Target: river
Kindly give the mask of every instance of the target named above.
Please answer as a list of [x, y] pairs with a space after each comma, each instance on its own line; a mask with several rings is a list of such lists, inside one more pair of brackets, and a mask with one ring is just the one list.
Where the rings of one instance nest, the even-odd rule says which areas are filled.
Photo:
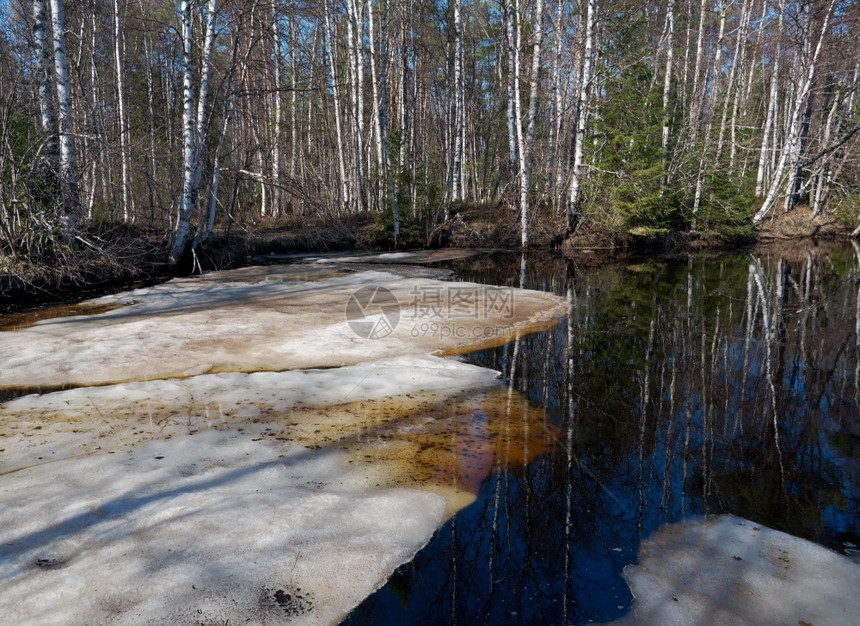
[[731, 513], [856, 557], [860, 538], [860, 279], [860, 247], [807, 244], [748, 251], [634, 258], [613, 263], [572, 263], [553, 256], [487, 255], [446, 264], [465, 280], [549, 291], [567, 297], [570, 313], [565, 323], [508, 344], [466, 355], [467, 362], [501, 370], [511, 388], [545, 411], [558, 437], [554, 449], [525, 467], [506, 468], [505, 454], [497, 455], [495, 471], [481, 484], [477, 500], [448, 521], [411, 562], [400, 567], [387, 584], [352, 612], [344, 624], [573, 624], [617, 619], [629, 612], [633, 598], [621, 574], [623, 566], [636, 562], [639, 544], [661, 525], [708, 513]]

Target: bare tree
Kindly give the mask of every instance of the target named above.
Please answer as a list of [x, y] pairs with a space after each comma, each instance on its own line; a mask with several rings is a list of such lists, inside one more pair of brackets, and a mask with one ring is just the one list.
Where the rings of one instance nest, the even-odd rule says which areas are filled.
[[580, 77], [575, 118], [574, 154], [571, 168], [567, 212], [568, 232], [574, 232], [580, 220], [580, 206], [582, 201], [583, 153], [589, 110], [589, 102], [594, 58], [593, 41], [597, 10], [597, 0], [587, 0], [587, 14], [585, 28], [585, 40], [581, 63]]
[[68, 62], [66, 51], [66, 31], [62, 0], [50, 0], [51, 25], [53, 44], [54, 76], [57, 99], [59, 142], [59, 168], [62, 203], [66, 217], [66, 225], [70, 232], [75, 229], [79, 209], [75, 159], [75, 144], [72, 126], [71, 91]]

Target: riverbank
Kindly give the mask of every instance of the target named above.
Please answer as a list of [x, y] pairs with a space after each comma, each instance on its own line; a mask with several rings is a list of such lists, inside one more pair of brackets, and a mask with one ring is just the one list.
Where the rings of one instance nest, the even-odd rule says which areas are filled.
[[[0, 257], [0, 313], [19, 311], [51, 303], [75, 301], [125, 288], [150, 285], [175, 276], [187, 275], [197, 271], [228, 269], [261, 263], [268, 256], [307, 252], [330, 252], [350, 250], [384, 250], [392, 248], [386, 224], [376, 213], [334, 219], [263, 221], [240, 228], [235, 225], [217, 231], [199, 248], [196, 257], [189, 255], [176, 267], [166, 263], [167, 240], [164, 233], [132, 228], [95, 229], [85, 232], [75, 246], [45, 254], [35, 262]], [[789, 213], [775, 213], [749, 234], [708, 234], [615, 226], [585, 220], [572, 236], [565, 237], [565, 224], [560, 215], [540, 214], [533, 219], [530, 231], [530, 248], [536, 250], [557, 250], [581, 263], [601, 263], [625, 253], [722, 249], [805, 240], [827, 241], [850, 238], [851, 228], [830, 215], [812, 216], [809, 207], [802, 206]], [[520, 250], [520, 227], [517, 212], [490, 205], [472, 205], [453, 210], [449, 220], [432, 229], [417, 223], [405, 223], [408, 248], [464, 248], [506, 250]]]

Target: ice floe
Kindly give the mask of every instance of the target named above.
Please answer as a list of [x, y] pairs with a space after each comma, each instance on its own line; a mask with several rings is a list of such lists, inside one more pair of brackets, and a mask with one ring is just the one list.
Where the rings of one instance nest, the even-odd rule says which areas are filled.
[[[551, 325], [565, 310], [564, 302], [554, 295], [533, 291], [397, 276], [391, 273], [370, 271], [342, 274], [306, 283], [282, 277], [270, 267], [261, 278], [260, 270], [224, 272], [200, 278], [178, 279], [153, 287], [99, 299], [97, 305], [123, 305], [101, 314], [49, 319], [19, 330], [0, 332], [0, 387], [30, 388], [112, 383], [153, 378], [172, 378], [230, 371], [252, 372], [350, 365], [363, 361], [407, 354], [450, 354], [510, 341], [518, 333], [530, 332]], [[359, 309], [347, 309], [358, 294], [368, 300]], [[391, 295], [388, 301], [378, 305], [371, 290]], [[372, 332], [364, 333], [361, 326], [364, 322]]]
[[769, 625], [777, 624], [854, 625], [860, 622], [860, 563], [813, 543], [731, 515], [719, 515], [665, 526], [642, 544], [638, 564], [625, 568], [624, 575], [634, 595], [633, 607], [630, 615], [619, 621], [623, 624], [687, 625], [692, 624], [736, 624]]
[[[276, 268], [248, 269], [182, 280], [102, 299], [70, 312], [84, 314], [47, 319], [26, 328], [0, 332], [0, 386], [22, 390], [77, 385], [67, 390], [25, 395], [0, 404], [0, 613], [8, 623], [267, 623], [334, 624], [422, 547], [446, 518], [472, 501], [479, 482], [495, 467], [525, 463], [551, 446], [556, 436], [545, 415], [500, 381], [496, 372], [426, 353], [452, 353], [504, 338], [480, 336], [470, 329], [507, 328], [515, 335], [548, 325], [563, 310], [554, 296], [522, 291], [488, 291], [483, 286], [399, 277], [387, 272], [344, 272], [335, 268], [299, 281], [290, 272]], [[398, 307], [372, 293], [359, 304], [358, 319], [347, 319], [349, 298], [369, 286], [388, 290]], [[365, 322], [378, 333], [397, 313], [396, 328], [377, 338], [361, 337]], [[493, 306], [467, 318], [459, 314], [485, 296]], [[423, 336], [416, 336], [415, 325], [427, 323]]]

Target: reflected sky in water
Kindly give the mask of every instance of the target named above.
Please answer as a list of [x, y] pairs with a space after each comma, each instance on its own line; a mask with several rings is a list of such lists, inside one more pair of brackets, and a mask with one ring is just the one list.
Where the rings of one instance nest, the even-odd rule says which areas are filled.
[[860, 398], [856, 384], [860, 373], [860, 247], [813, 246], [663, 258], [642, 258], [595, 268], [573, 266], [554, 256], [531, 256], [523, 274], [520, 258], [509, 255], [468, 259], [451, 266], [466, 280], [552, 291], [568, 298], [571, 316], [563, 324], [507, 345], [467, 355], [468, 361], [500, 370], [534, 407], [545, 410], [557, 432], [553, 448], [525, 468], [514, 462], [524, 455], [497, 456], [495, 471], [480, 486], [477, 500], [446, 524], [412, 562], [400, 567], [388, 584], [354, 611], [346, 624], [570, 624], [610, 620], [626, 614], [632, 601], [620, 569], [635, 561], [640, 541], [662, 524], [705, 513], [732, 513], [852, 555], [860, 544]]

